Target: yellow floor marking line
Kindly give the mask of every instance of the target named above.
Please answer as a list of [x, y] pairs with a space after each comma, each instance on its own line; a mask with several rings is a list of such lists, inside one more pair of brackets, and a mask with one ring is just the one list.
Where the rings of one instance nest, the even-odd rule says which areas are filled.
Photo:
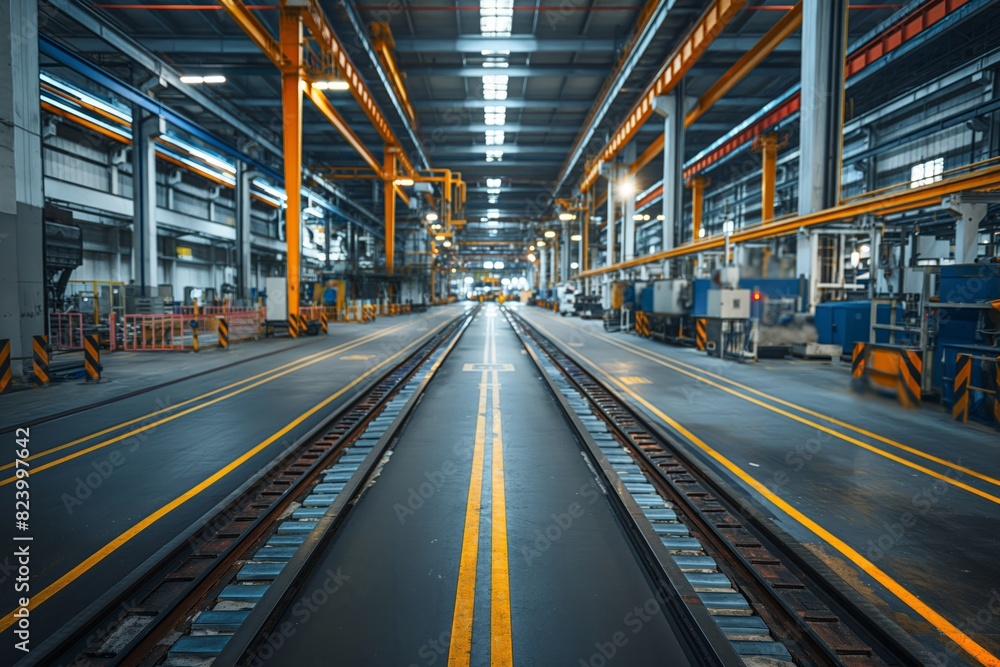
[[[699, 448], [774, 505], [819, 537], [878, 582], [962, 649], [981, 663], [990, 667], [1000, 667], [1000, 658], [992, 654], [897, 581], [846, 543], [824, 528], [768, 488], [752, 476], [634, 391], [601, 369], [600, 373], [640, 404], [683, 435]], [[597, 370], [601, 367], [577, 352], [580, 358]]]
[[[30, 609], [33, 611], [113, 553], [160, 520], [222, 479], [272, 444], [279, 440], [303, 422], [407, 351], [420, 341], [415, 341], [315, 405], [278, 431], [243, 454], [212, 475], [148, 516], [115, 538], [40, 592], [32, 596]], [[14, 610], [0, 620], [0, 632], [5, 632], [15, 621]]]
[[[26, 460], [32, 461], [90, 440], [165, 413], [171, 412], [179, 408], [233, 388], [299, 364], [303, 364], [302, 368], [326, 359], [330, 354], [339, 354], [358, 341], [368, 342], [400, 328], [405, 325], [400, 324], [355, 340], [339, 344], [337, 346], [308, 355], [265, 371], [191, 398], [171, 406], [154, 411], [141, 416], [98, 431], [64, 444], [34, 454]], [[10, 463], [0, 466], [0, 471], [12, 468], [14, 464]], [[146, 429], [136, 429], [130, 433], [138, 433]]]
[[[487, 403], [489, 388], [487, 370], [481, 373], [479, 400], [469, 490], [467, 500], [464, 530], [450, 640], [448, 663], [449, 667], [468, 667], [471, 663], [472, 638], [482, 502], [482, 492], [485, 457]], [[488, 364], [491, 335], [488, 327], [483, 354], [483, 362]]]
[[509, 562], [502, 432], [499, 373], [494, 370], [492, 374], [492, 482], [491, 486], [492, 528], [491, 544], [492, 548], [491, 583], [491, 667], [512, 667], [513, 660], [510, 597]]
[[706, 376], [721, 381], [795, 410], [823, 420], [914, 455], [977, 478], [993, 485], [1000, 486], [1000, 479], [996, 478], [906, 445], [890, 438], [840, 420], [836, 418], [783, 399], [746, 385], [656, 352], [651, 351], [628, 342], [617, 341], [606, 335], [599, 335], [598, 337], [629, 351], [654, 355], [657, 359], [649, 359], [658, 363], [669, 363], [693, 370]]
[[[1000, 497], [994, 495], [908, 460], [841, 432], [769, 404], [713, 381], [705, 379], [694, 373], [638, 351], [621, 348], [655, 362], [676, 372], [682, 374], [768, 410], [818, 430], [892, 461], [994, 503], [1000, 504]], [[541, 331], [555, 340], [560, 340], [539, 325]], [[616, 341], [609, 341], [620, 347]]]
[[[226, 394], [176, 413], [96, 444], [32, 469], [33, 475], [116, 443], [179, 418], [196, 412], [270, 382], [278, 378], [300, 370], [309, 365], [325, 360], [327, 358], [318, 358], [300, 366], [288, 368], [281, 372], [275, 374], [267, 373], [268, 377]], [[375, 339], [364, 339], [344, 345], [339, 351], [332, 352], [327, 356], [335, 356], [339, 353], [370, 342]], [[9, 484], [16, 480], [16, 476], [0, 480], [0, 487]], [[78, 443], [75, 441], [49, 451], [65, 448]], [[375, 338], [392, 331], [386, 330]], [[93, 436], [89, 436], [81, 441], [89, 440]]]

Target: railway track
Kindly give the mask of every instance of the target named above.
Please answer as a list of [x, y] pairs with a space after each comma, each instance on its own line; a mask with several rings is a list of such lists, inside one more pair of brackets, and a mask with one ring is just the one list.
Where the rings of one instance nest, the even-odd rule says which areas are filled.
[[[673, 443], [673, 437], [632, 408], [624, 398], [600, 381], [518, 315], [506, 309], [507, 317], [564, 409], [567, 418], [590, 449], [594, 464], [621, 501], [618, 508], [626, 524], [632, 523], [634, 542], [666, 579], [675, 579], [678, 566], [698, 591], [698, 596], [745, 661], [757, 658], [789, 661], [802, 665], [921, 665], [920, 649], [887, 622], [876, 621], [849, 596], [768, 526], [763, 517], [728, 489], [700, 471], [700, 466]], [[668, 509], [649, 510], [662, 498]], [[763, 633], [769, 633], [774, 641], [767, 643]]]
[[[389, 425], [403, 410], [414, 393], [406, 389], [423, 378], [421, 371], [441, 358], [454, 344], [473, 318], [474, 309], [445, 325], [391, 370], [359, 389], [359, 396], [332, 413], [327, 420], [285, 451], [219, 507], [201, 520], [201, 527], [172, 543], [108, 594], [91, 605], [58, 634], [30, 654], [27, 664], [67, 664], [97, 666], [158, 664], [169, 660], [174, 639], [189, 637], [192, 617], [209, 602], [225, 595], [225, 588], [239, 571], [273, 571], [276, 565], [268, 560], [263, 568], [245, 568], [244, 561], [264, 546], [282, 545], [272, 553], [287, 562], [295, 546], [306, 538], [306, 530], [287, 530], [290, 521], [308, 517], [312, 528], [321, 505], [310, 501], [318, 497], [338, 498], [345, 507], [363, 490], [363, 482], [376, 466], [386, 444], [370, 440], [374, 433], [390, 434]], [[237, 614], [223, 614], [223, 631], [235, 618], [248, 616], [238, 605], [230, 605]], [[209, 635], [221, 649], [227, 636], [214, 626]], [[329, 470], [337, 467], [344, 480], [331, 485]], [[336, 487], [344, 493], [329, 494]]]

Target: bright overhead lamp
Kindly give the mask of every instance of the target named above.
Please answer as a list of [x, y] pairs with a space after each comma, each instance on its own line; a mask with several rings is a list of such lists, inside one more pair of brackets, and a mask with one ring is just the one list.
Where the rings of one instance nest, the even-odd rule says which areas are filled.
[[445, 235], [441, 234], [439, 234], [435, 236], [435, 240], [438, 241], [443, 241], [446, 239]]
[[184, 75], [180, 77], [180, 82], [187, 84], [201, 84], [205, 83], [210, 84], [226, 83], [226, 77], [223, 75], [208, 75], [204, 76], [196, 75]]
[[635, 193], [635, 183], [633, 179], [629, 177], [625, 177], [618, 184], [617, 194], [623, 198], [633, 197]]
[[483, 264], [483, 268], [487, 270], [492, 270], [494, 265], [492, 261], [485, 261]]
[[582, 235], [578, 234], [575, 234], [571, 235], [570, 240], [574, 242], [578, 242], [582, 240]]
[[313, 82], [313, 87], [319, 90], [344, 91], [349, 90], [349, 84], [345, 81], [338, 79], [332, 79], [328, 80], [321, 80]]
[[466, 276], [464, 279], [464, 283], [468, 284], [472, 284], [474, 282], [474, 278], [471, 276]]
[[571, 262], [570, 267], [571, 269], [575, 270], [579, 268], [579, 264], [576, 262]]
[[558, 235], [557, 234], [554, 230], [548, 230], [544, 232], [545, 239], [546, 238], [550, 238], [548, 239], [554, 238]]
[[503, 261], [497, 261], [495, 262], [494, 263], [493, 268], [499, 270], [503, 269], [505, 265]]
[[439, 217], [437, 213], [432, 211], [433, 212], [429, 212], [425, 215], [425, 219], [429, 222], [433, 222], [438, 221]]
[[642, 221], [643, 219], [643, 215], [641, 214], [634, 214], [633, 217], [633, 221]]
[[431, 229], [436, 230], [440, 230], [442, 227], [443, 226], [439, 223], [435, 223], [431, 225]]
[[571, 213], [565, 212], [564, 213], [560, 213], [558, 217], [560, 221], [568, 222], [569, 221], [575, 220], [575, 215]]
[[666, 217], [662, 214], [660, 214], [656, 216], [656, 220], [661, 221], [663, 221], [665, 218]]
[[452, 242], [449, 240], [445, 240], [442, 245], [446, 248], [450, 248], [452, 246]]
[[457, 268], [453, 268], [455, 267], [451, 268], [451, 273], [457, 273]]
[[545, 247], [547, 242], [539, 240], [541, 241], [537, 241], [536, 245], [539, 247]]
[[530, 251], [534, 251], [535, 250], [535, 246], [534, 245], [530, 245], [529, 248]]
[[536, 257], [533, 253], [529, 253], [527, 256], [528, 261], [533, 263], [536, 261]]
[[411, 178], [401, 178], [394, 181], [395, 185], [407, 187], [414, 185], [414, 180]]

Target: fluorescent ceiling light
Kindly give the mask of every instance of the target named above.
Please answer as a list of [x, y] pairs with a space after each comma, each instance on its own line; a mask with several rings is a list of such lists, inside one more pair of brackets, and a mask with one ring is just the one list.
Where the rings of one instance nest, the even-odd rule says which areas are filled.
[[495, 262], [494, 263], [493, 268], [499, 270], [504, 269], [505, 265], [503, 261], [497, 261]]
[[345, 91], [349, 89], [349, 84], [345, 81], [338, 79], [332, 79], [328, 80], [321, 80], [313, 82], [313, 87], [319, 90]]
[[540, 240], [536, 242], [536, 245], [539, 247], [544, 247], [546, 246], [546, 242]]
[[414, 185], [414, 180], [410, 178], [400, 178], [402, 179], [397, 179], [393, 182], [397, 185], [407, 187]]
[[571, 221], [575, 219], [575, 215], [571, 213], [565, 212], [559, 214], [559, 220], [564, 221]]
[[544, 232], [544, 236], [547, 238], [552, 239], [550, 238], [555, 238], [557, 234], [554, 230], [548, 230]]
[[425, 219], [430, 222], [434, 222], [438, 220], [439, 218], [438, 214], [436, 212], [430, 211], [432, 212], [428, 212], [425, 216]]
[[492, 261], [485, 261], [483, 264], [483, 268], [488, 270], [493, 269], [494, 265]]
[[187, 84], [203, 84], [201, 83], [214, 84], [225, 83], [227, 78], [223, 75], [207, 75], [203, 76], [197, 75], [183, 75], [179, 78], [181, 82]]
[[452, 246], [452, 242], [449, 240], [445, 240], [442, 245], [446, 248], [450, 248]]
[[501, 187], [502, 183], [502, 179], [498, 178], [488, 178], [486, 182], [488, 188], [497, 188]]
[[578, 234], [575, 234], [571, 235], [570, 240], [574, 242], [578, 242], [582, 240], [582, 235]]

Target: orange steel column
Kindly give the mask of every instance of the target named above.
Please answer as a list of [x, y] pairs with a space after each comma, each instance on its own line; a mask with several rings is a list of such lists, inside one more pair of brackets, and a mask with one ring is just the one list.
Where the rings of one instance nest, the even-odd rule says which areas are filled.
[[692, 191], [692, 220], [693, 218], [692, 242], [697, 242], [700, 236], [702, 222], [704, 189], [706, 184], [706, 179], [701, 176], [695, 176], [690, 179], [689, 185]]
[[769, 133], [759, 136], [755, 143], [755, 147], [760, 151], [762, 156], [761, 201], [762, 222], [766, 222], [774, 219], [774, 204], [776, 189], [776, 166], [779, 144], [777, 134]]
[[385, 247], [386, 271], [391, 275], [394, 269], [395, 231], [395, 218], [396, 206], [394, 184], [396, 176], [396, 157], [395, 148], [387, 146], [385, 150], [383, 174], [384, 184]]
[[[299, 314], [301, 262], [301, 245], [300, 230], [301, 226], [302, 144], [302, 79], [301, 75], [303, 31], [300, 15], [283, 9], [280, 16], [280, 41], [283, 54], [287, 62], [282, 72], [282, 105], [284, 168], [284, 184], [287, 197], [286, 205], [287, 283], [288, 313], [289, 321], [295, 321]], [[297, 334], [297, 327], [291, 326], [289, 330], [293, 336]]]

